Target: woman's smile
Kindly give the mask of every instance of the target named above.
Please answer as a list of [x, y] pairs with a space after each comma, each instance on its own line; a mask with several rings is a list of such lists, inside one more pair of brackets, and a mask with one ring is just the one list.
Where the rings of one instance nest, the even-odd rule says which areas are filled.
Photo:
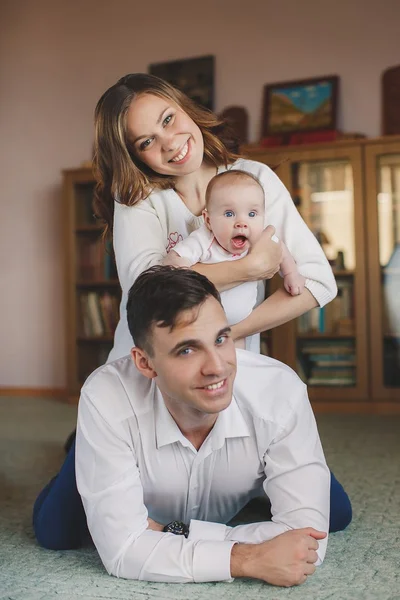
[[189, 144], [189, 139], [184, 145], [176, 156], [172, 158], [169, 162], [178, 163], [182, 163], [186, 157], [190, 157], [188, 156]]

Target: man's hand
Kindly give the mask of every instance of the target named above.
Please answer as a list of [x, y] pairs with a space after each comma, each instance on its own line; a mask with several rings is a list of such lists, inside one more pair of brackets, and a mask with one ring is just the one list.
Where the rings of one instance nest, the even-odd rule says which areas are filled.
[[272, 278], [279, 270], [282, 259], [282, 246], [280, 241], [276, 242], [271, 239], [275, 232], [275, 228], [270, 224], [262, 233], [259, 239], [254, 243], [247, 256], [242, 260], [246, 261], [248, 280], [253, 281]]
[[149, 518], [148, 519], [148, 528], [146, 529], [150, 529], [156, 531], [160, 531], [162, 532], [165, 526]]
[[318, 558], [316, 550], [319, 546], [317, 540], [325, 538], [327, 534], [312, 528], [303, 528], [305, 529], [292, 530], [284, 533], [271, 540], [258, 544], [237, 544], [232, 547], [231, 556], [231, 577], [249, 577], [262, 580], [273, 585], [288, 587], [304, 583], [309, 575], [313, 574], [316, 568], [314, 564]]

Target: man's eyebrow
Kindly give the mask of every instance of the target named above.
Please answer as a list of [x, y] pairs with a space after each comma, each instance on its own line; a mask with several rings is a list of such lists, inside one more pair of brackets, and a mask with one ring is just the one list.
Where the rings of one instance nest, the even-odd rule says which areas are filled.
[[[199, 340], [195, 338], [191, 339], [187, 339], [177, 343], [169, 352], [169, 354], [173, 354], [180, 350], [182, 348], [189, 347], [187, 346], [197, 347], [201, 346], [201, 344], [200, 340]], [[223, 328], [217, 333], [216, 338], [220, 337], [220, 336], [231, 332], [231, 326], [227, 326]]]
[[[164, 113], [170, 108], [169, 106], [162, 110], [157, 120], [156, 125], [159, 125], [162, 120]], [[138, 137], [133, 141], [133, 144], [136, 144], [136, 142], [143, 138], [147, 138], [151, 136], [146, 135], [142, 135]]]

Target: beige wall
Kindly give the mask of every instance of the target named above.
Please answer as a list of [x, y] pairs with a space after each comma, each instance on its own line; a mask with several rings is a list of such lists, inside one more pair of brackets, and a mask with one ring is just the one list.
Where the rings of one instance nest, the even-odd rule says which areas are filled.
[[385, 68], [399, 63], [399, 30], [400, 4], [398, 0], [243, 0], [204, 0], [167, 3], [163, 0], [144, 2], [121, 0], [107, 3], [96, 0], [2, 0], [0, 19], [0, 118], [1, 144], [0, 171], [2, 212], [1, 227], [0, 384], [4, 386], [59, 387], [64, 386], [63, 277], [60, 201], [61, 169], [76, 166], [89, 157], [92, 143], [92, 112], [100, 94], [126, 72], [146, 71], [148, 63], [206, 54], [216, 55], [216, 110], [232, 103], [248, 107], [251, 121], [251, 138], [256, 141], [259, 131], [262, 85], [268, 82], [337, 73], [341, 78], [339, 127], [346, 131], [358, 131], [374, 136], [380, 132], [380, 75]]

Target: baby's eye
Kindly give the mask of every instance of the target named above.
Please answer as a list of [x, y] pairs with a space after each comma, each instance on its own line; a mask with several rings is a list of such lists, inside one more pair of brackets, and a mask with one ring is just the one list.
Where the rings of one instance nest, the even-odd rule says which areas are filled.
[[256, 211], [250, 211], [248, 215], [248, 216], [252, 218], [256, 216], [257, 212], [256, 214]]
[[144, 150], [149, 146], [152, 141], [152, 138], [148, 138], [140, 144], [140, 150]]
[[230, 210], [226, 210], [228, 211], [225, 211], [224, 216], [228, 217], [229, 218], [234, 216], [234, 212]]

